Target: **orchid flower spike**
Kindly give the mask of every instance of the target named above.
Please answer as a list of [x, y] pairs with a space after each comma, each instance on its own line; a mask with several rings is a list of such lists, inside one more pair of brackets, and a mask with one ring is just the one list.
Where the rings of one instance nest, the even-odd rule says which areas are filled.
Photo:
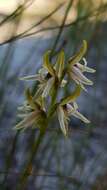
[[[86, 90], [84, 85], [92, 85], [93, 83], [92, 81], [87, 78], [84, 74], [86, 72], [90, 73], [94, 73], [96, 71], [95, 70], [87, 66], [87, 62], [85, 58], [84, 59], [84, 55], [87, 49], [87, 44], [85, 40], [84, 39], [83, 44], [83, 45], [78, 53], [72, 57], [65, 63], [65, 54], [63, 50], [61, 50], [58, 54], [56, 61], [53, 64], [51, 61], [51, 50], [47, 51], [43, 56], [43, 63], [42, 67], [38, 72], [37, 74], [29, 76], [22, 77], [19, 79], [24, 80], [28, 80], [37, 81], [37, 88], [33, 96], [28, 88], [26, 91], [26, 100], [22, 106], [18, 108], [19, 112], [18, 116], [22, 119], [21, 120], [15, 127], [15, 129], [25, 129], [31, 126], [31, 127], [35, 126], [44, 131], [45, 127], [43, 126], [47, 126], [52, 116], [56, 113], [59, 121], [60, 127], [64, 135], [67, 136], [68, 134], [68, 123], [71, 117], [73, 116], [88, 124], [90, 121], [84, 116], [79, 112], [78, 106], [76, 102], [77, 98], [80, 96], [82, 89]], [[63, 90], [66, 84], [70, 84], [71, 79], [76, 82], [75, 88], [70, 95], [64, 96], [62, 95], [66, 92]], [[61, 95], [62, 97], [59, 96]]]

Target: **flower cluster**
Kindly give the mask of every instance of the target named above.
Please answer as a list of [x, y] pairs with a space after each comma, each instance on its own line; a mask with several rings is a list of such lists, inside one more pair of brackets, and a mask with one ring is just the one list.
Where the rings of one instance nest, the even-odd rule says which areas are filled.
[[[84, 57], [85, 52], [86, 54], [87, 47], [87, 43], [84, 39], [83, 44], [78, 53], [73, 56], [65, 63], [65, 55], [63, 50], [60, 51], [54, 64], [50, 61], [51, 54], [50, 50], [45, 53], [43, 57], [43, 63], [42, 67], [38, 72], [37, 74], [20, 78], [22, 80], [31, 80], [35, 81], [37, 85], [37, 89], [33, 96], [29, 89], [27, 89], [26, 94], [26, 100], [23, 105], [19, 108], [20, 113], [19, 116], [23, 119], [14, 127], [17, 129], [25, 129], [30, 126], [34, 127], [36, 126], [40, 128], [41, 131], [44, 125], [47, 125], [53, 115], [56, 113], [57, 116], [59, 121], [60, 127], [64, 135], [67, 136], [68, 132], [68, 123], [71, 116], [73, 116], [81, 120], [85, 123], [89, 123], [90, 121], [78, 111], [78, 106], [76, 102], [76, 100], [80, 94], [82, 90], [88, 91], [87, 90], [85, 86], [88, 85], [92, 85], [93, 83], [92, 81], [87, 78], [84, 74], [86, 72], [93, 73], [96, 71], [93, 69], [88, 67], [87, 64], [86, 60]], [[58, 96], [60, 89], [64, 89], [68, 83], [72, 83], [70, 82], [75, 82], [75, 87], [74, 91], [67, 96], [63, 97], [62, 97], [58, 101]]]

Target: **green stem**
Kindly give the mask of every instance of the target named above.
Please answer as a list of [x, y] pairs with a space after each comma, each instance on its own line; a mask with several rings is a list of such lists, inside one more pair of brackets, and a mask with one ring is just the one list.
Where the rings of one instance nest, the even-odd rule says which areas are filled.
[[23, 172], [22, 173], [21, 177], [20, 178], [20, 182], [17, 187], [16, 189], [19, 190], [25, 189], [24, 188], [27, 182], [28, 178], [31, 173], [29, 171], [31, 167], [32, 169], [32, 164], [34, 157], [36, 154], [42, 141], [43, 141], [43, 137], [44, 137], [46, 131], [47, 125], [46, 125], [42, 131], [40, 131], [38, 138], [37, 138], [32, 147], [31, 153], [29, 159]]

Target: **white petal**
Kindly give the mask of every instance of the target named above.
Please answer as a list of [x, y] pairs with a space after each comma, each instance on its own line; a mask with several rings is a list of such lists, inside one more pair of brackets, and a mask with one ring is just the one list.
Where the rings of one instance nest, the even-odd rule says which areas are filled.
[[76, 112], [76, 111], [78, 108], [78, 106], [76, 102], [73, 102], [73, 106], [70, 104], [65, 105], [67, 106], [67, 111], [69, 116]]
[[80, 84], [81, 88], [86, 92], [88, 92], [84, 85], [81, 83]]
[[34, 99], [36, 99], [40, 96], [41, 96], [46, 86], [46, 82], [44, 83], [39, 85], [39, 87], [36, 92], [34, 96]]
[[29, 116], [25, 117], [25, 119], [24, 119], [15, 126], [15, 129], [27, 128], [28, 127], [32, 125], [33, 125], [33, 124], [35, 121], [37, 114], [38, 114], [36, 110], [35, 112], [33, 112], [27, 115]]
[[78, 108], [78, 106], [76, 102], [73, 102], [73, 105], [76, 111]]
[[43, 77], [46, 76], [48, 72], [45, 68], [41, 68], [38, 73]]
[[74, 73], [70, 73], [72, 74], [70, 75], [72, 79], [76, 82], [76, 84], [80, 85], [82, 89], [86, 92], [87, 92], [87, 90], [80, 80], [79, 80], [77, 76], [76, 77]]
[[84, 71], [85, 65], [83, 65], [79, 63], [75, 64], [77, 65], [77, 69], [78, 67], [83, 73]]
[[85, 123], [87, 123], [87, 124], [91, 122], [79, 112], [77, 110], [76, 112], [72, 114], [72, 115], [81, 120]]
[[72, 72], [70, 72], [70, 78], [74, 80], [76, 83], [76, 84], [80, 85], [80, 81], [79, 81], [77, 76]]
[[84, 85], [80, 82], [82, 81], [79, 81], [77, 77], [76, 77], [72, 72], [71, 77], [76, 83], [76, 84], [80, 85], [82, 89], [86, 92], [88, 92]]
[[67, 136], [67, 132], [65, 123], [64, 119], [65, 121], [65, 117], [63, 109], [60, 105], [57, 109], [58, 118], [60, 125], [62, 131], [65, 136]]
[[48, 96], [51, 89], [54, 83], [54, 77], [53, 77], [51, 78], [47, 81], [47, 82], [46, 86], [43, 92], [42, 97], [47, 97]]
[[68, 83], [67, 82], [64, 78], [61, 83], [61, 87], [66, 87], [64, 86]]
[[[81, 69], [76, 68], [78, 67], [73, 66], [72, 69], [73, 74], [74, 74], [78, 81], [80, 81], [80, 82], [85, 84], [88, 85], [93, 85], [93, 82], [84, 76], [80, 70]], [[72, 74], [71, 75], [72, 77]]]
[[17, 114], [17, 117], [22, 118], [24, 118], [28, 115], [24, 113], [19, 113], [21, 114]]
[[31, 109], [31, 107], [27, 105], [26, 106], [24, 105], [22, 106], [20, 106], [16, 109], [21, 112], [30, 111]]
[[67, 111], [68, 115], [70, 115], [75, 111], [72, 105], [68, 103], [66, 106], [67, 106]]
[[23, 77], [18, 78], [21, 80], [29, 80], [36, 81], [36, 80], [40, 81], [40, 79], [41, 79], [39, 74], [35, 74], [37, 75], [31, 75]]
[[96, 72], [96, 70], [89, 67], [84, 67], [84, 70], [85, 72], [94, 73]]
[[83, 72], [95, 73], [96, 71], [95, 70], [91, 68], [86, 66], [87, 65], [83, 65], [79, 63], [76, 64], [79, 69]]
[[85, 57], [83, 57], [84, 65], [87, 66], [87, 62]]

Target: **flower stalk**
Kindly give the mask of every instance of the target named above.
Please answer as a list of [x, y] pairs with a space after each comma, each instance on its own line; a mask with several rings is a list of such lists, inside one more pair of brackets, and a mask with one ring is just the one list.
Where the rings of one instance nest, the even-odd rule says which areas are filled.
[[[50, 60], [51, 50], [46, 52], [43, 57], [43, 65], [37, 74], [29, 76], [21, 77], [21, 80], [29, 80], [38, 81], [37, 89], [33, 96], [32, 95], [29, 88], [27, 89], [25, 94], [26, 96], [26, 100], [23, 105], [19, 107], [20, 113], [18, 116], [23, 119], [15, 126], [15, 129], [20, 129], [24, 130], [28, 128], [28, 127], [39, 128], [40, 132], [32, 148], [31, 153], [25, 168], [20, 178], [20, 182], [17, 189], [23, 189], [26, 184], [28, 178], [30, 174], [28, 169], [31, 168], [34, 157], [36, 155], [39, 148], [43, 140], [49, 123], [52, 117], [56, 114], [58, 118], [61, 130], [66, 138], [68, 135], [68, 128], [70, 117], [75, 117], [87, 124], [90, 122], [87, 118], [80, 113], [78, 106], [76, 102], [77, 99], [80, 95], [82, 90], [88, 91], [85, 86], [94, 84], [93, 82], [87, 78], [84, 74], [85, 72], [94, 73], [95, 70], [87, 66], [87, 62], [84, 56], [86, 52], [87, 48], [87, 43], [84, 39], [82, 46], [79, 51], [73, 56], [65, 63], [65, 57], [64, 50], [61, 50], [58, 55], [56, 62], [53, 65]], [[63, 92], [67, 84], [71, 85], [71, 82], [74, 82], [76, 85], [74, 91], [65, 97], [62, 96], [59, 101], [58, 96], [61, 88]]]

